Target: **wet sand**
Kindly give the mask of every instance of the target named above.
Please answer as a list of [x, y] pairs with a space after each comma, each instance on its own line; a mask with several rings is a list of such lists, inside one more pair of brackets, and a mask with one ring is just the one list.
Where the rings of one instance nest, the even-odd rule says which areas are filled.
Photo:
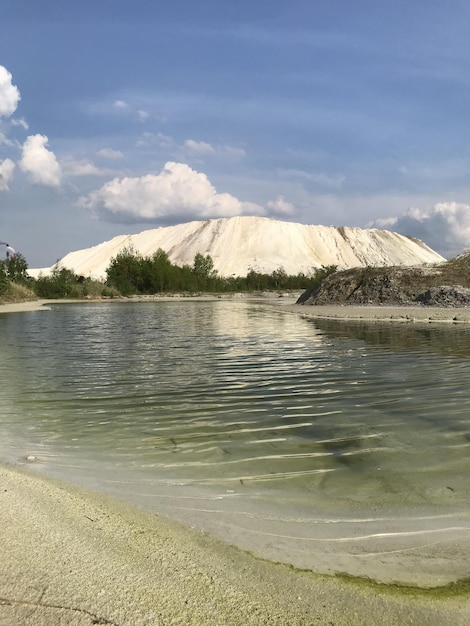
[[143, 512], [108, 498], [6, 465], [0, 465], [0, 522], [2, 530], [0, 542], [0, 625], [14, 624], [43, 626], [107, 624], [137, 626], [146, 624], [194, 626], [303, 625], [404, 625], [409, 624], [462, 626], [470, 622], [470, 600], [466, 594], [445, 597], [438, 591], [419, 593], [372, 585], [364, 582], [317, 575], [257, 559], [204, 533], [158, 516]]
[[47, 308], [47, 304], [52, 301], [44, 300], [39, 300], [35, 301], [31, 301], [15, 303], [0, 304], [0, 313], [15, 313], [20, 312], [35, 311], [40, 310], [43, 308]]

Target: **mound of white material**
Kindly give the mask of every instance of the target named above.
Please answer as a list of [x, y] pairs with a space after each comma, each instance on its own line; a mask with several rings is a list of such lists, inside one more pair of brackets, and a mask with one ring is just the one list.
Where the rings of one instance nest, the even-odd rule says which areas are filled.
[[[144, 256], [150, 256], [160, 248], [167, 252], [172, 263], [179, 265], [192, 264], [196, 253], [212, 256], [215, 268], [221, 276], [245, 276], [251, 269], [265, 273], [271, 273], [281, 267], [289, 274], [308, 273], [321, 266], [334, 265], [344, 268], [361, 266], [412, 265], [442, 262], [444, 258], [417, 239], [410, 238], [385, 230], [298, 224], [258, 217], [233, 217], [191, 222], [169, 227], [147, 230], [135, 235], [124, 235], [90, 248], [69, 253], [61, 261], [61, 265], [82, 276], [103, 279], [112, 258], [127, 246]], [[33, 276], [37, 276], [41, 270], [46, 275], [50, 268], [30, 271]]]

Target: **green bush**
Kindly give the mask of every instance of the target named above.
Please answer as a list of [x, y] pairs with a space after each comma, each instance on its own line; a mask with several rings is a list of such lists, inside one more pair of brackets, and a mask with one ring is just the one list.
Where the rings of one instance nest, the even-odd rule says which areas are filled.
[[34, 288], [35, 292], [39, 297], [48, 299], [67, 298], [76, 298], [80, 297], [80, 292], [78, 278], [73, 271], [67, 269], [56, 265], [49, 276], [40, 275], [36, 281]]
[[51, 299], [66, 298], [78, 299], [108, 297], [115, 297], [121, 295], [117, 290], [97, 281], [78, 276], [71, 270], [64, 268], [57, 264], [53, 269], [49, 276], [40, 275], [38, 279], [32, 283], [33, 288], [37, 296], [41, 298]]
[[15, 283], [24, 285], [28, 284], [30, 280], [27, 273], [28, 265], [26, 260], [24, 256], [20, 253], [16, 253], [13, 257], [6, 261], [5, 262], [7, 273], [9, 280]]

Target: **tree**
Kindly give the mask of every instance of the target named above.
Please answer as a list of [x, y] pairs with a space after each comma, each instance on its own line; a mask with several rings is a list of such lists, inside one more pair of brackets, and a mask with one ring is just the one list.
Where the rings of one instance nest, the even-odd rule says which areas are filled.
[[167, 254], [163, 249], [159, 248], [154, 254], [151, 259], [150, 266], [152, 292], [160, 291], [161, 292], [174, 288], [174, 270], [176, 269], [171, 263]]
[[8, 278], [13, 282], [20, 283], [25, 283], [28, 281], [28, 277], [27, 273], [28, 265], [26, 260], [24, 256], [20, 253], [16, 253], [16, 254], [6, 261], [5, 260], [7, 274]]
[[214, 277], [218, 273], [214, 269], [214, 263], [212, 257], [209, 255], [205, 256], [200, 253], [197, 253], [194, 258], [193, 265], [193, 272], [198, 276], [204, 278], [210, 278]]
[[272, 272], [271, 276], [273, 283], [273, 289], [282, 289], [287, 287], [288, 277], [283, 267], [282, 266]]
[[120, 251], [111, 261], [107, 271], [107, 284], [115, 288], [124, 295], [136, 294], [142, 290], [142, 277], [143, 273], [142, 260], [130, 246]]
[[271, 281], [269, 275], [258, 272], [251, 268], [246, 277], [246, 288], [250, 291], [260, 291], [270, 289], [271, 285]]
[[198, 287], [203, 289], [208, 287], [210, 280], [216, 278], [217, 272], [214, 268], [214, 263], [212, 257], [209, 255], [205, 256], [200, 253], [197, 253], [194, 258], [192, 272], [196, 276]]

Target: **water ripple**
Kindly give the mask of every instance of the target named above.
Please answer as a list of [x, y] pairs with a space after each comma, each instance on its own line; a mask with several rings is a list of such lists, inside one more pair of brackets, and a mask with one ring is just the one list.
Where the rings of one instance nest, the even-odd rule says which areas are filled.
[[[53, 307], [49, 312], [0, 317], [1, 430], [4, 454], [18, 459], [31, 454], [58, 473], [88, 476], [104, 485], [109, 474], [116, 474], [115, 486], [143, 496], [141, 485], [148, 485], [147, 498], [179, 499], [186, 496], [161, 493], [162, 486], [205, 490], [204, 499], [219, 488], [224, 502], [232, 495], [241, 516], [255, 506], [276, 505], [277, 511], [298, 510], [300, 519], [315, 520], [314, 512], [322, 511], [329, 520], [335, 512], [388, 509], [406, 506], [431, 506], [466, 510], [470, 496], [468, 483], [470, 434], [469, 335], [459, 331], [459, 342], [436, 330], [436, 350], [432, 336], [394, 327], [395, 335], [330, 324], [320, 324], [247, 303], [221, 302], [209, 303], [101, 304]], [[455, 345], [455, 355], [445, 346]]]

